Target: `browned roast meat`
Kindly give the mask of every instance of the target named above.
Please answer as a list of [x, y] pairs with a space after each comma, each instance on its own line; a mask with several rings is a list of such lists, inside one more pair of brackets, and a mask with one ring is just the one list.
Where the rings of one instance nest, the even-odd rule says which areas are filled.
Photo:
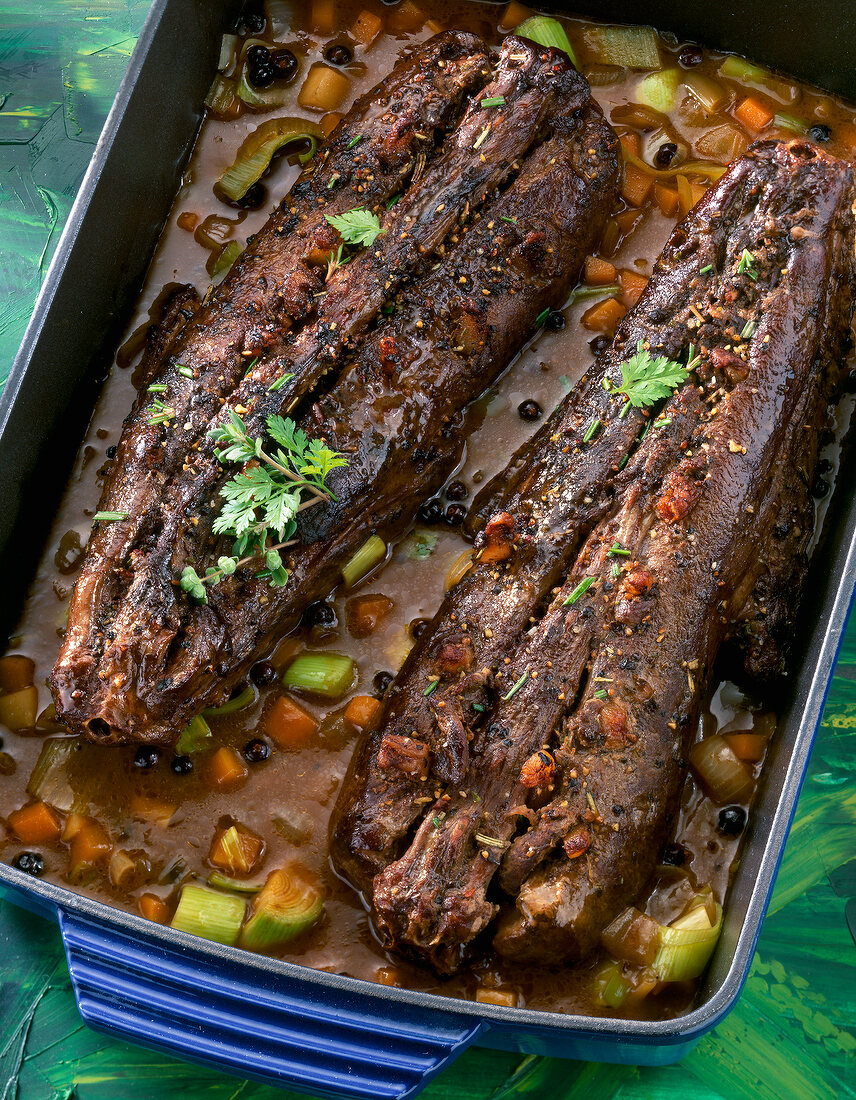
[[[497, 950], [519, 960], [579, 959], [592, 949], [603, 926], [638, 893], [652, 871], [680, 789], [687, 738], [694, 727], [718, 649], [742, 614], [762, 557], [771, 578], [800, 578], [781, 553], [767, 551], [777, 513], [797, 508], [807, 522], [808, 485], [778, 476], [780, 465], [803, 466], [810, 482], [816, 451], [816, 427], [825, 421], [851, 312], [854, 284], [852, 171], [841, 162], [799, 142], [758, 144], [713, 188], [671, 238], [638, 309], [650, 312], [652, 299], [679, 298], [689, 285], [692, 313], [682, 324], [683, 341], [700, 357], [692, 381], [670, 398], [622, 472], [613, 477], [614, 499], [593, 529], [544, 617], [507, 652], [508, 664], [480, 673], [494, 701], [483, 716], [459, 708], [460, 740], [471, 748], [467, 773], [446, 790], [432, 770], [435, 741], [425, 738], [423, 819], [408, 849], [374, 878], [372, 897], [378, 928], [386, 940], [447, 970], [454, 969], [467, 945], [500, 913]], [[624, 406], [611, 396], [591, 446], [609, 445], [609, 428]], [[487, 890], [499, 866], [499, 884], [515, 905], [507, 908]], [[384, 723], [374, 740], [400, 732]], [[435, 706], [450, 705], [449, 687]], [[435, 668], [425, 660], [422, 681]], [[515, 837], [520, 821], [532, 827]]]
[[163, 486], [183, 468], [188, 448], [207, 432], [210, 422], [256, 357], [281, 353], [296, 326], [314, 316], [326, 269], [316, 259], [336, 247], [337, 235], [325, 218], [358, 207], [388, 203], [435, 146], [436, 134], [455, 122], [466, 93], [484, 84], [488, 61], [485, 44], [473, 34], [448, 32], [434, 38], [400, 62], [386, 79], [356, 102], [337, 127], [309, 173], [304, 173], [225, 278], [169, 343], [159, 346], [160, 363], [148, 362], [145, 381], [162, 384], [171, 415], [167, 430], [148, 413], [153, 397], [144, 386], [128, 418], [99, 507], [128, 516], [123, 522], [99, 525], [94, 530], [74, 593], [58, 673], [58, 691], [70, 709], [99, 690], [99, 662], [116, 608], [125, 591], [130, 561], [160, 527]]
[[162, 535], [134, 555], [122, 599], [111, 611], [108, 642], [98, 660], [93, 693], [78, 700], [68, 690], [78, 684], [75, 653], [66, 646], [53, 678], [65, 721], [107, 740], [167, 740], [200, 708], [228, 693], [250, 663], [296, 620], [306, 604], [327, 593], [358, 546], [373, 532], [392, 539], [404, 531], [425, 495], [440, 485], [462, 452], [462, 410], [502, 371], [530, 332], [544, 307], [562, 302], [615, 199], [617, 175], [616, 142], [581, 78], [560, 52], [539, 50], [539, 63], [550, 66], [549, 107], [536, 124], [547, 136], [533, 151], [510, 162], [515, 177], [502, 194], [491, 198], [445, 243], [443, 260], [399, 293], [394, 314], [381, 322], [330, 391], [317, 397], [300, 422], [309, 434], [322, 434], [329, 446], [348, 455], [351, 464], [329, 478], [337, 502], [301, 513], [287, 588], [275, 589], [243, 570], [211, 590], [207, 606], [194, 605], [177, 587], [176, 579], [187, 562], [202, 565], [216, 550], [208, 536], [217, 496], [199, 494], [194, 482], [195, 454], [187, 455], [188, 473], [169, 488]]
[[[621, 385], [621, 365], [641, 341], [654, 353], [673, 358], [694, 339], [698, 295], [719, 287], [697, 274], [703, 267], [720, 265], [736, 218], [754, 203], [759, 173], [770, 169], [751, 156], [731, 167], [727, 183], [712, 191], [691, 221], [692, 241], [688, 244], [687, 227], [679, 227], [670, 239], [640, 302], [619, 326], [612, 345], [510, 463], [476, 498], [469, 515], [477, 549], [473, 567], [447, 596], [429, 630], [420, 637], [390, 692], [384, 723], [359, 743], [334, 813], [331, 834], [334, 858], [341, 871], [361, 889], [368, 889], [373, 876], [397, 856], [401, 842], [424, 812], [422, 780], [377, 763], [378, 747], [388, 732], [412, 737], [431, 750], [431, 777], [435, 782], [461, 785], [471, 745], [464, 726], [484, 721], [476, 717], [492, 700], [493, 682], [490, 673], [502, 667], [512, 645], [569, 570], [584, 535], [612, 503], [617, 478], [647, 421], [641, 410], [632, 409], [622, 418], [610, 414], [615, 402], [604, 389], [604, 380]], [[443, 659], [446, 648], [464, 645], [468, 654], [467, 676]], [[505, 539], [491, 535], [491, 520], [500, 516], [510, 517]], [[425, 697], [430, 676], [440, 677], [440, 686]], [[475, 744], [484, 732], [474, 732]]]

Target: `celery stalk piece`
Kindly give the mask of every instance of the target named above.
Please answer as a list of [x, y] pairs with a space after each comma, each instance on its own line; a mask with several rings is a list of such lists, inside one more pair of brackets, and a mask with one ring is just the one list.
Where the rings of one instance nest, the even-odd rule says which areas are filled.
[[258, 882], [250, 882], [234, 878], [216, 871], [210, 873], [207, 879], [207, 883], [211, 886], [223, 890], [228, 890], [239, 893], [248, 894], [257, 894], [262, 888], [264, 883]]
[[250, 705], [255, 701], [257, 697], [256, 693], [252, 687], [248, 685], [241, 693], [219, 706], [206, 708], [203, 712], [203, 717], [219, 717], [234, 713]]
[[376, 535], [371, 535], [342, 568], [341, 572], [344, 583], [348, 588], [352, 587], [385, 559], [387, 552], [387, 547], [384, 541]]
[[516, 27], [513, 32], [516, 35], [531, 40], [544, 47], [555, 47], [566, 53], [575, 67], [579, 66], [565, 29], [559, 21], [553, 18], [542, 16], [532, 16]]
[[213, 264], [210, 272], [212, 279], [215, 283], [219, 283], [228, 273], [244, 248], [238, 241], [229, 241], [221, 250]]
[[783, 113], [777, 113], [774, 118], [774, 126], [787, 130], [797, 134], [804, 134], [808, 132], [809, 126], [806, 121], [798, 117]]
[[602, 26], [585, 28], [584, 33], [587, 44], [596, 56], [597, 63], [613, 65], [640, 70], [655, 70], [660, 68], [661, 63], [657, 40], [657, 35], [653, 28], [645, 26]]
[[183, 887], [178, 905], [170, 926], [181, 931], [227, 945], [233, 945], [237, 942], [247, 907], [243, 899], [214, 891], [200, 886], [190, 884]]
[[678, 87], [681, 81], [681, 72], [675, 68], [669, 68], [651, 73], [641, 79], [636, 87], [635, 98], [637, 102], [650, 107], [663, 113], [668, 113], [675, 105]]
[[315, 888], [287, 869], [272, 871], [253, 903], [252, 912], [242, 931], [239, 946], [252, 951], [268, 951], [281, 946], [305, 932], [317, 922], [323, 910], [323, 902], [320, 894]]
[[180, 734], [175, 746], [175, 755], [189, 755], [205, 747], [212, 738], [212, 732], [204, 717], [200, 715], [193, 718]]
[[690, 904], [686, 911], [669, 925], [663, 928], [661, 934], [661, 945], [653, 964], [653, 968], [661, 981], [681, 981], [698, 977], [704, 969], [714, 949], [722, 928], [722, 906], [710, 896], [700, 894]]
[[758, 84], [763, 84], [770, 74], [768, 70], [756, 65], [741, 57], [731, 55], [724, 59], [719, 69], [720, 75], [736, 80]]
[[263, 123], [250, 133], [239, 148], [235, 161], [220, 178], [214, 188], [217, 195], [236, 202], [257, 182], [268, 168], [275, 153], [284, 146], [296, 143], [309, 143], [309, 149], [299, 155], [300, 163], [306, 163], [314, 154], [324, 134], [318, 125], [308, 120], [292, 118], [273, 118]]
[[333, 652], [305, 652], [298, 655], [286, 670], [282, 678], [282, 683], [286, 688], [305, 692], [328, 699], [335, 700], [342, 698], [355, 683], [355, 668], [353, 660], [348, 656]]

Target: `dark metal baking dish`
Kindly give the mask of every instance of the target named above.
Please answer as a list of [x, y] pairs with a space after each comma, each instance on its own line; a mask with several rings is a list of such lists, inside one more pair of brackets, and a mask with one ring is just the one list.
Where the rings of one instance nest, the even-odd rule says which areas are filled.
[[[827, 535], [813, 565], [799, 659], [758, 795], [751, 832], [728, 899], [723, 933], [702, 988], [698, 1007], [675, 1021], [622, 1021], [490, 1006], [384, 987], [261, 957], [188, 937], [0, 865], [0, 891], [21, 904], [59, 919], [80, 1011], [90, 1025], [189, 1059], [322, 1095], [374, 1098], [411, 1096], [470, 1043], [576, 1058], [655, 1065], [679, 1060], [732, 1006], [746, 977], [808, 759], [856, 581], [856, 501], [843, 499], [839, 489], [830, 506]], [[7, 575], [20, 578], [19, 602], [36, 565], [33, 551], [65, 481], [113, 345], [125, 324], [177, 187], [178, 175], [195, 137], [230, 0], [156, 0], [55, 257], [0, 405], [0, 548]], [[856, 98], [856, 71], [849, 62], [848, 45], [856, 35], [856, 8], [834, 0], [819, 0], [810, 10], [793, 0], [775, 3], [776, 18], [757, 21], [748, 3], [721, 2], [691, 8], [676, 0], [647, 3], [642, 14], [619, 0], [597, 4], [598, 18], [646, 22], [713, 46], [734, 49]], [[13, 626], [21, 608], [8, 596], [0, 612], [0, 628]]]

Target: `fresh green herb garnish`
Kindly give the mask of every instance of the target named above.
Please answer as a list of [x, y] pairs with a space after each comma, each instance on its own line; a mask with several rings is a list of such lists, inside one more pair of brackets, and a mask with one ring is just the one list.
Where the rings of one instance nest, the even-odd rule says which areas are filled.
[[618, 543], [614, 543], [607, 553], [607, 556], [611, 557], [616, 556], [631, 556], [631, 551], [622, 548]]
[[549, 306], [541, 311], [538, 315], [535, 320], [535, 327], [538, 328], [542, 326], [546, 320], [550, 312]]
[[272, 393], [277, 392], [289, 381], [294, 377], [293, 373], [285, 373], [275, 380], [268, 389], [268, 392]]
[[708, 264], [700, 269], [699, 274], [706, 274], [713, 270], [713, 264]]
[[152, 404], [145, 409], [149, 416], [148, 422], [151, 427], [160, 424], [166, 424], [171, 419], [175, 417], [175, 410], [165, 404], [156, 397]]
[[517, 218], [512, 216], [507, 216], [501, 215], [499, 219], [512, 224], [517, 224]]
[[357, 135], [347, 144], [346, 149], [349, 150], [355, 147], [359, 142], [363, 140], [363, 135], [359, 134], [361, 135]]
[[486, 709], [484, 705], [477, 703], [472, 704], [473, 710], [479, 713], [484, 713]]
[[651, 405], [656, 401], [667, 396], [687, 379], [695, 360], [685, 365], [663, 356], [652, 358], [648, 350], [643, 347], [643, 343], [639, 339], [636, 353], [621, 366], [622, 376], [622, 386], [616, 387], [610, 382], [609, 393], [624, 394], [627, 400], [619, 416], [624, 417], [631, 406], [639, 408]]
[[161, 393], [166, 392], [167, 388], [168, 388], [166, 384], [160, 383], [153, 383], [147, 387], [147, 392], [154, 393]]
[[347, 258], [343, 259], [343, 245], [339, 245], [335, 253], [332, 251], [328, 254], [327, 261], [327, 270], [325, 276], [325, 283], [327, 283], [338, 267], [343, 265], [348, 262]]
[[613, 562], [611, 569], [611, 574], [613, 578], [617, 578], [620, 574], [620, 566], [618, 562]]
[[594, 697], [599, 699], [603, 699], [607, 698], [607, 693], [605, 689], [600, 689], [594, 692]]
[[256, 576], [267, 577], [271, 587], [280, 587], [287, 583], [289, 575], [278, 552], [289, 544], [295, 530], [297, 512], [334, 497], [325, 483], [330, 471], [349, 464], [345, 457], [329, 449], [321, 439], [309, 439], [291, 420], [272, 415], [266, 419], [267, 432], [278, 446], [271, 454], [266, 451], [261, 439], [249, 437], [241, 416], [230, 410], [230, 423], [209, 433], [216, 443], [224, 444], [216, 455], [222, 463], [253, 463], [227, 481], [220, 490], [224, 503], [212, 526], [213, 534], [229, 536], [234, 540], [232, 555], [224, 555], [202, 576], [191, 566], [184, 567], [180, 579], [180, 586], [199, 602], [206, 603], [205, 584], [214, 585], [241, 566], [254, 562], [261, 566]]
[[183, 364], [178, 364], [176, 367], [177, 373], [185, 377], [190, 379], [194, 378], [194, 374], [193, 369]]
[[483, 129], [474, 143], [472, 147], [473, 151], [478, 150], [487, 138], [490, 131], [490, 124], [489, 124], [483, 128]]
[[98, 511], [93, 516], [93, 522], [99, 521], [102, 522], [116, 522], [128, 519], [129, 513], [114, 511]]
[[424, 690], [423, 695], [427, 697], [433, 693], [439, 685], [439, 680], [435, 680], [430, 682], [427, 688]]
[[757, 272], [754, 265], [755, 258], [752, 252], [744, 248], [739, 260], [737, 268], [737, 273], [743, 274], [744, 273], [754, 280], [757, 279]]
[[757, 326], [755, 320], [750, 320], [745, 325], [741, 333], [741, 339], [749, 339], [754, 332]]
[[596, 577], [592, 576], [586, 577], [576, 586], [565, 600], [562, 606], [570, 606], [576, 603], [595, 582]]
[[481, 100], [480, 104], [482, 108], [487, 108], [504, 106], [506, 102], [505, 96], [496, 96], [494, 97], [488, 97]]
[[337, 230], [346, 244], [365, 247], [370, 246], [378, 236], [385, 232], [381, 227], [377, 215], [364, 208], [354, 208], [339, 215], [325, 215], [325, 219], [333, 228]]
[[522, 686], [529, 676], [528, 671], [523, 673], [520, 677], [502, 698], [503, 703], [510, 700]]
[[599, 429], [601, 423], [599, 419], [594, 419], [588, 427], [583, 437], [583, 442], [586, 443], [590, 441]]

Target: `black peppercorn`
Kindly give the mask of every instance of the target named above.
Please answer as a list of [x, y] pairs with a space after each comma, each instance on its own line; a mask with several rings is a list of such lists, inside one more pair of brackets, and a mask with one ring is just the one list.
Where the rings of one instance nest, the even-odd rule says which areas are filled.
[[275, 79], [286, 82], [292, 79], [297, 73], [299, 67], [297, 59], [291, 50], [284, 48], [280, 48], [270, 53], [270, 63], [274, 70]]
[[833, 470], [833, 465], [828, 459], [821, 459], [817, 462], [816, 469], [816, 474], [821, 475], [825, 475]]
[[609, 347], [611, 342], [609, 337], [604, 334], [599, 334], [591, 339], [589, 342], [589, 347], [592, 353], [596, 356], [600, 355]]
[[418, 640], [428, 627], [431, 620], [426, 618], [414, 618], [408, 625], [408, 629], [411, 636], [414, 640]]
[[436, 524], [442, 521], [443, 517], [443, 507], [441, 502], [435, 498], [424, 503], [420, 508], [418, 512], [418, 518], [421, 523], [428, 524]]
[[744, 830], [746, 823], [746, 811], [742, 807], [733, 805], [723, 808], [719, 813], [717, 823], [718, 830], [725, 835], [732, 836], [738, 835]]
[[461, 504], [453, 503], [448, 506], [444, 515], [444, 520], [447, 525], [452, 526], [460, 526], [464, 521], [468, 513], [467, 508]]
[[177, 775], [186, 775], [193, 771], [194, 765], [193, 761], [190, 756], [182, 755], [178, 755], [173, 758], [170, 766], [172, 771]]
[[250, 671], [250, 677], [255, 684], [260, 687], [269, 685], [275, 680], [277, 675], [275, 667], [269, 661], [260, 661], [253, 665]]
[[654, 158], [656, 167], [663, 169], [668, 168], [671, 164], [678, 151], [676, 143], [672, 142], [664, 142], [657, 150]]
[[693, 45], [689, 45], [682, 48], [679, 54], [678, 58], [680, 65], [686, 68], [692, 68], [698, 66], [703, 60], [703, 52], [700, 46]]
[[380, 695], [384, 694], [394, 680], [393, 674], [387, 671], [383, 670], [376, 673], [373, 679], [372, 684], [375, 694]]
[[535, 400], [527, 399], [520, 403], [517, 410], [519, 417], [525, 421], [536, 421], [542, 416], [543, 412], [542, 408]]
[[134, 757], [134, 766], [142, 770], [148, 770], [154, 767], [158, 764], [160, 757], [159, 750], [153, 746], [143, 745], [138, 748]]
[[29, 851], [25, 851], [18, 854], [12, 862], [12, 866], [25, 873], [34, 877], [38, 877], [44, 872], [45, 866], [43, 858], [40, 854]]
[[320, 627], [333, 630], [338, 624], [338, 617], [335, 608], [323, 599], [309, 605], [304, 614], [304, 622], [311, 627]]
[[260, 34], [265, 30], [266, 20], [258, 0], [245, 4], [236, 25], [236, 33], [241, 34]]
[[110, 445], [106, 450], [106, 458], [110, 459], [114, 458], [117, 452], [117, 445]]
[[259, 763], [269, 758], [271, 751], [269, 744], [262, 739], [256, 739], [249, 740], [243, 749], [243, 754], [246, 760], [250, 763]]
[[682, 846], [676, 843], [666, 843], [661, 851], [660, 860], [661, 864], [669, 866], [682, 866], [685, 861], [685, 852]]
[[329, 46], [325, 53], [325, 58], [332, 64], [343, 66], [350, 64], [353, 58], [351, 50], [346, 46], [342, 44], [337, 44]]
[[467, 486], [463, 481], [455, 480], [448, 485], [445, 491], [446, 498], [450, 501], [459, 501], [465, 499], [468, 495], [469, 491]]
[[814, 481], [811, 488], [812, 495], [817, 498], [822, 498], [826, 496], [830, 490], [830, 486], [828, 481], [818, 475]]
[[551, 310], [548, 315], [545, 321], [545, 327], [554, 331], [559, 331], [565, 328], [566, 320], [565, 316], [560, 310]]
[[829, 127], [823, 124], [815, 124], [810, 127], [808, 131], [809, 137], [816, 142], [825, 143], [829, 141], [831, 137], [831, 131]]

